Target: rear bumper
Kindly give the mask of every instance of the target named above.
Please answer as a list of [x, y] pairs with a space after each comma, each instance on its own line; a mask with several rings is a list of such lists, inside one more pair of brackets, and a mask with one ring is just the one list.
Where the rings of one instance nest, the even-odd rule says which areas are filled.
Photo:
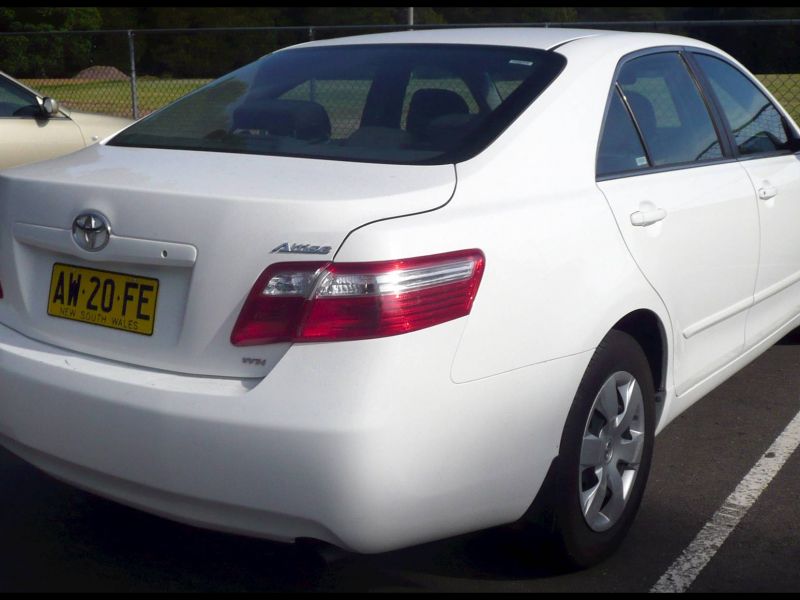
[[123, 365], [43, 345], [0, 325], [0, 443], [49, 474], [96, 493], [172, 519], [211, 528], [286, 541], [308, 536], [361, 552], [380, 552], [517, 520], [532, 501], [555, 454], [570, 401], [591, 354], [585, 353], [466, 384], [454, 384], [449, 377], [452, 355], [440, 350], [458, 340], [464, 323], [457, 321], [395, 338], [334, 344], [295, 344], [264, 380], [238, 380], [178, 375]]

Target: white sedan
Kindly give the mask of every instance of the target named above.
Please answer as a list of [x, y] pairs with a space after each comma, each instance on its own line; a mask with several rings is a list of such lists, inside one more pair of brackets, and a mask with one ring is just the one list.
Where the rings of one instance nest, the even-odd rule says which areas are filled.
[[109, 141], [47, 163], [8, 170], [0, 179], [0, 444], [48, 473], [103, 496], [189, 524], [287, 541], [310, 537], [361, 552], [378, 552], [521, 520], [548, 524], [554, 547], [572, 564], [588, 566], [613, 553], [633, 521], [648, 479], [655, 434], [698, 399], [751, 361], [800, 322], [800, 144], [797, 126], [764, 87], [732, 57], [703, 42], [674, 36], [581, 30], [512, 28], [406, 32], [319, 41], [279, 51], [222, 78], [129, 127]]

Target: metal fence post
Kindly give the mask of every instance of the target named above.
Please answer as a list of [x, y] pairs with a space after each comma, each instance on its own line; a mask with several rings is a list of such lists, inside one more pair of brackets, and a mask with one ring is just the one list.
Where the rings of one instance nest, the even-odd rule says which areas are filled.
[[138, 99], [137, 77], [136, 72], [135, 54], [134, 33], [132, 30], [127, 30], [130, 59], [130, 65], [131, 73], [130, 77], [131, 93], [131, 101], [132, 115], [134, 120], [139, 118]]

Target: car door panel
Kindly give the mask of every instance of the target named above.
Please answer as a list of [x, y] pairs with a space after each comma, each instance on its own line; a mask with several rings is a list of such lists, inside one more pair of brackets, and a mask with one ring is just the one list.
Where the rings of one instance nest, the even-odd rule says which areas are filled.
[[792, 151], [794, 134], [789, 126], [789, 121], [781, 112], [760, 84], [727, 59], [710, 53], [694, 52], [692, 59], [716, 103], [728, 129], [732, 145], [750, 179], [757, 198], [760, 228], [759, 269], [754, 291], [754, 305], [748, 316], [746, 328], [746, 347], [753, 347], [800, 313], [800, 238], [795, 230], [800, 220], [800, 160]]
[[800, 314], [800, 237], [797, 230], [800, 219], [800, 159], [794, 154], [742, 161], [742, 165], [746, 169], [759, 198], [758, 205], [761, 234], [759, 271], [755, 289], [755, 303], [747, 321], [746, 346], [754, 346], [792, 318]]
[[[680, 394], [734, 359], [743, 352], [746, 311], [753, 301], [753, 286], [757, 271], [759, 234], [757, 208], [747, 175], [738, 163], [724, 163], [713, 165], [604, 181], [598, 184], [607, 199], [630, 251], [645, 276], [664, 300], [673, 324], [675, 389]], [[661, 210], [667, 214], [663, 219], [648, 226], [635, 226], [631, 218], [634, 213]]]

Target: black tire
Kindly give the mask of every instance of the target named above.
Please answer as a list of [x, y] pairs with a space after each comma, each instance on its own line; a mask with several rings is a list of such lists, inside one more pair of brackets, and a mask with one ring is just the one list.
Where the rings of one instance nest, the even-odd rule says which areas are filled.
[[[646, 485], [652, 459], [655, 424], [655, 393], [650, 366], [640, 345], [627, 333], [612, 330], [599, 345], [585, 372], [577, 391], [562, 434], [559, 456], [554, 462], [547, 479], [527, 519], [536, 519], [536, 527], [544, 527], [557, 554], [569, 567], [586, 568], [602, 561], [614, 553], [626, 535], [638, 511]], [[594, 402], [600, 390], [614, 373], [625, 372], [633, 376], [641, 389], [644, 419], [644, 439], [639, 468], [620, 515], [607, 530], [598, 531], [590, 527], [583, 513], [580, 500], [580, 457], [583, 438]]]

